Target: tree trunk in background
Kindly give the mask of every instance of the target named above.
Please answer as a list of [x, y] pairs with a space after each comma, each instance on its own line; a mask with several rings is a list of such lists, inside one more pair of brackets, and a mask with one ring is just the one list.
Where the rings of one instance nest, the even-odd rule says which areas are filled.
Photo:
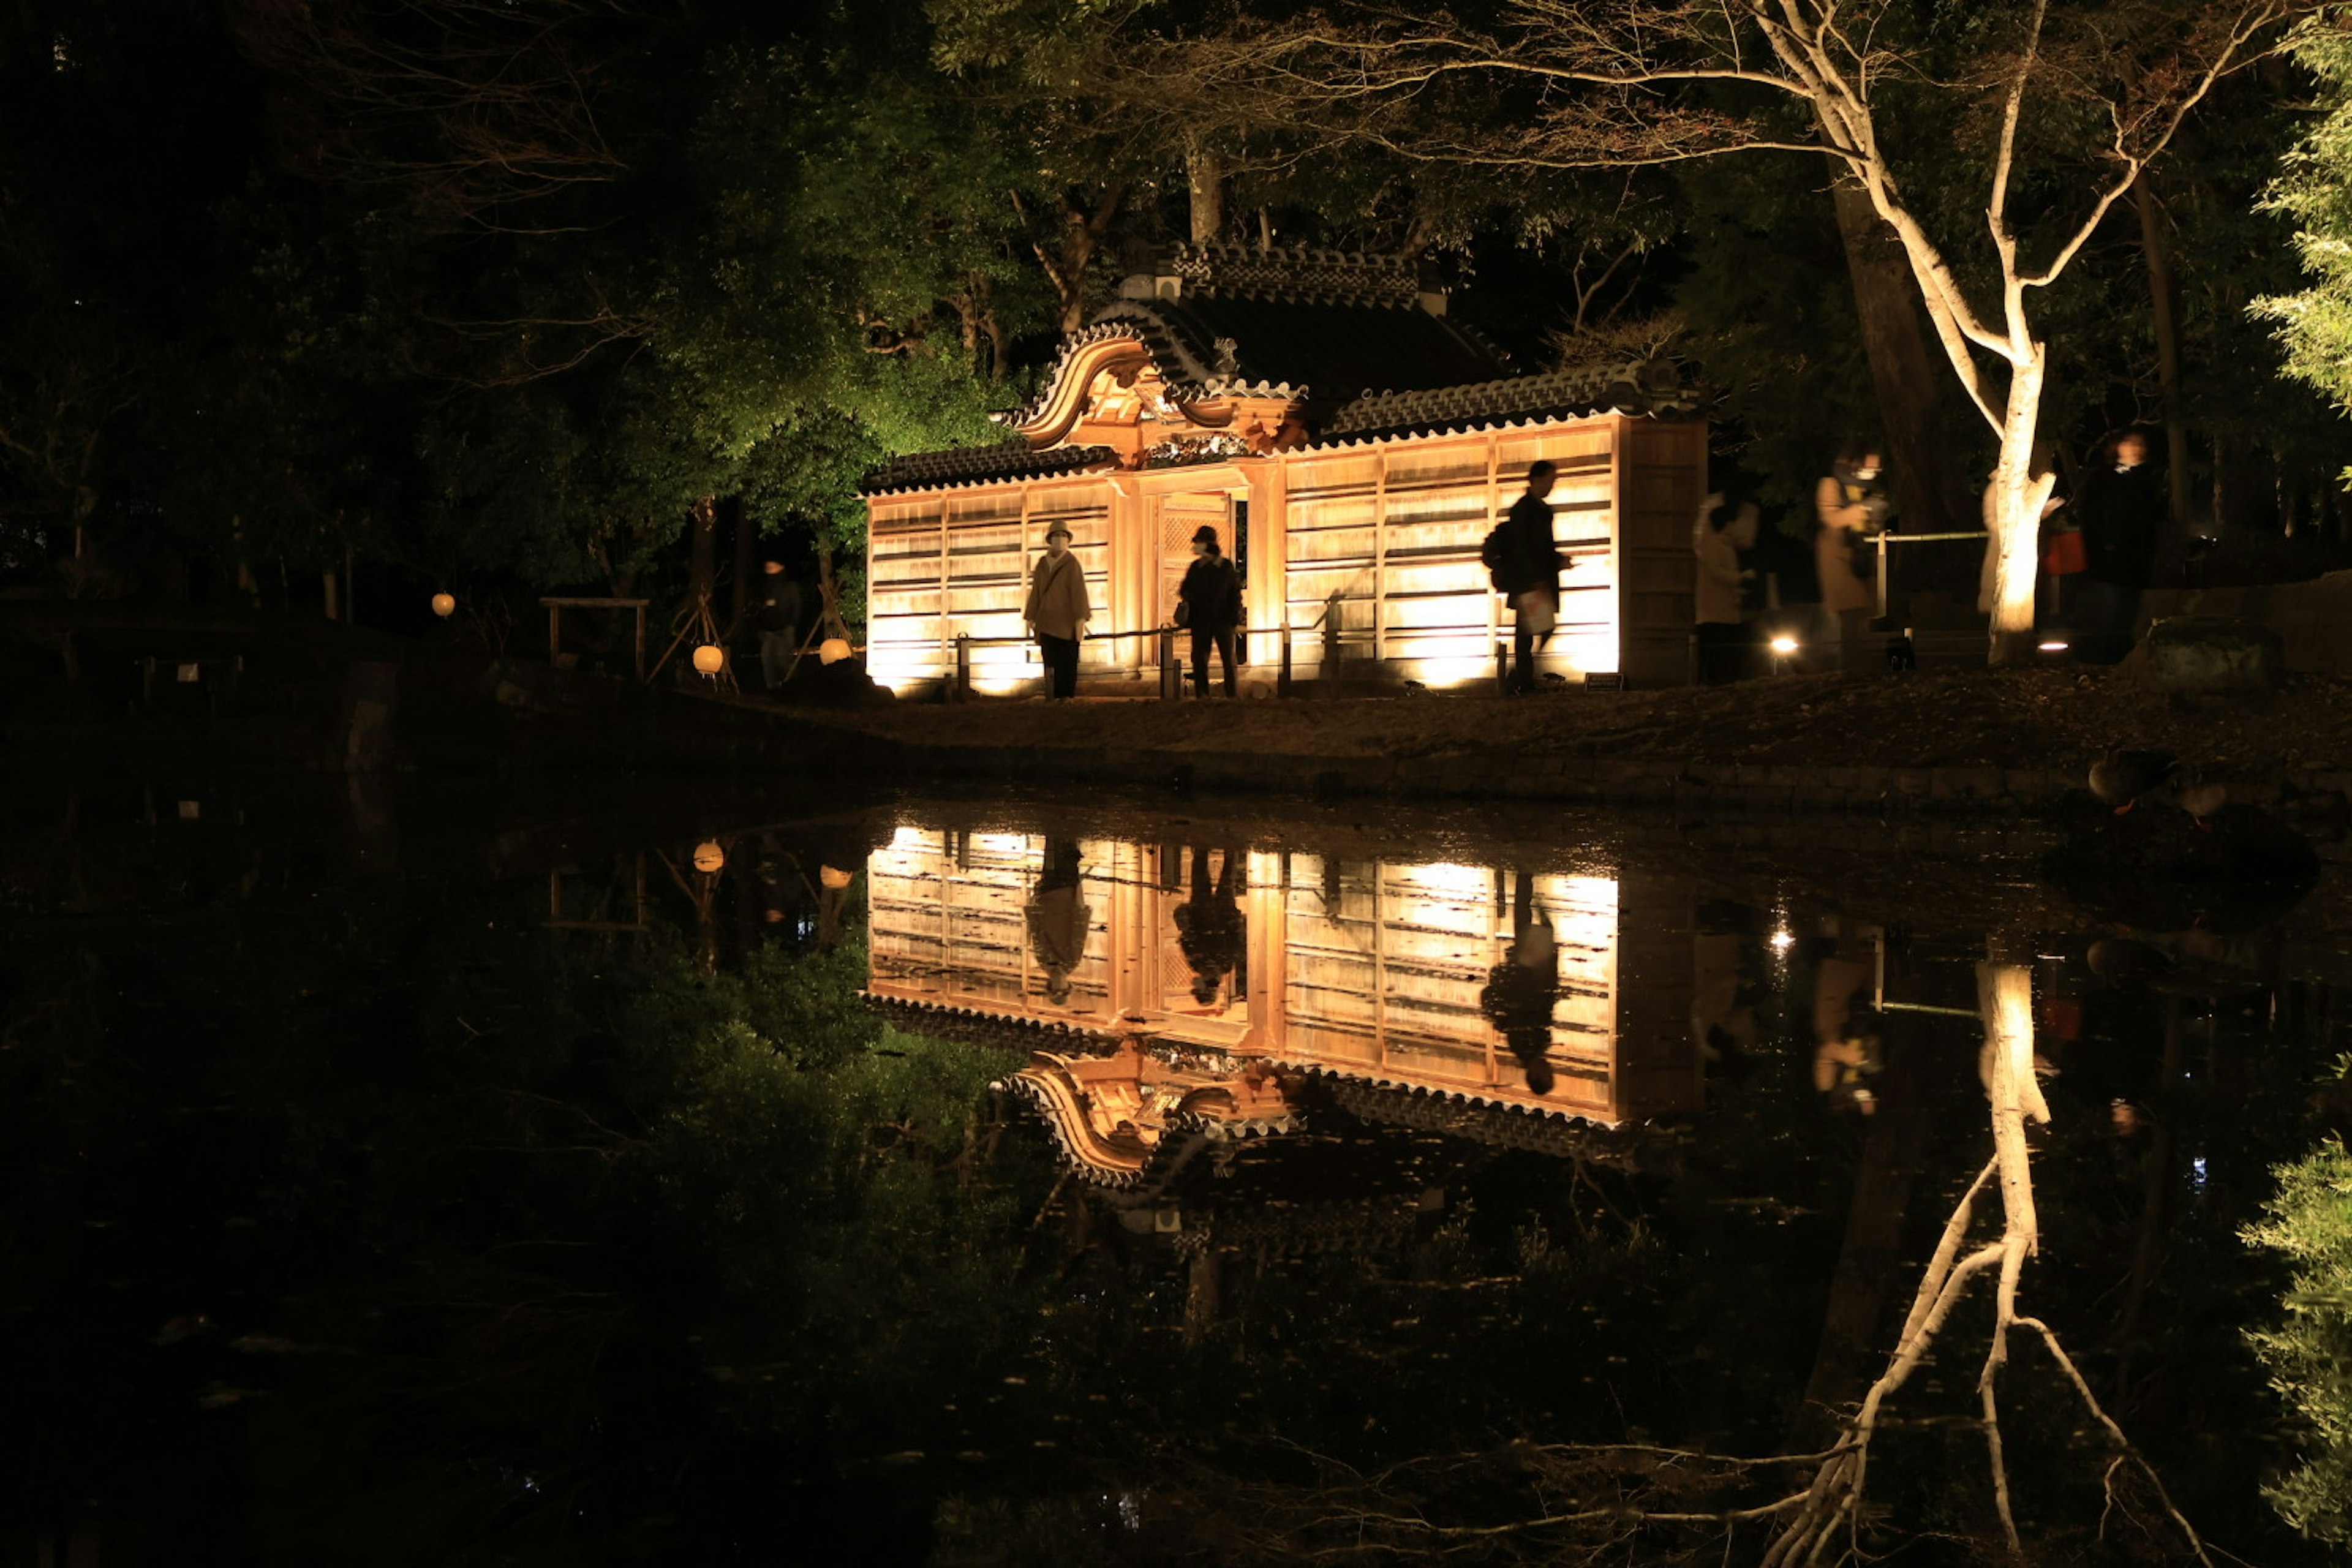
[[693, 507], [690, 545], [689, 611], [711, 606], [715, 594], [716, 506], [714, 496], [705, 495], [698, 499]]
[[1196, 147], [1187, 151], [1186, 166], [1190, 200], [1190, 237], [1194, 244], [1205, 244], [1221, 238], [1224, 228], [1224, 163], [1220, 154]]
[[746, 626], [755, 608], [753, 597], [758, 575], [755, 556], [755, 531], [747, 504], [739, 497], [730, 499], [730, 504], [733, 552], [730, 617], [727, 631], [730, 642]]
[[2177, 528], [2185, 528], [2188, 521], [2189, 484], [2188, 441], [2180, 407], [2177, 280], [2161, 222], [2161, 206], [2145, 170], [2131, 189], [2139, 221], [2143, 251], [2149, 288], [2167, 448], [2170, 519]]
[[1919, 286], [1894, 233], [1874, 210], [1868, 195], [1852, 178], [1834, 178], [1832, 189], [1884, 431], [1890, 480], [1908, 532], [1958, 531], [1981, 526], [1944, 413], [1946, 382], [1952, 373], [1940, 352], [1931, 347], [1920, 322]]

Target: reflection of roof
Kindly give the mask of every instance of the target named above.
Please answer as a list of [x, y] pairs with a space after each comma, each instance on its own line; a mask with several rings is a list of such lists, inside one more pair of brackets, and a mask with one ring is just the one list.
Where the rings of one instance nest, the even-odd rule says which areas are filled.
[[1492, 1146], [1569, 1157], [1607, 1160], [1622, 1159], [1633, 1146], [1633, 1137], [1603, 1125], [1535, 1112], [1522, 1107], [1475, 1103], [1405, 1088], [1336, 1079], [1328, 1084], [1333, 1105], [1361, 1121], [1405, 1127]]
[[1238, 1070], [1204, 1070], [1164, 1064], [1134, 1044], [1108, 1057], [1073, 1058], [1039, 1050], [1028, 1065], [996, 1086], [1025, 1098], [1040, 1110], [1060, 1152], [1080, 1175], [1106, 1186], [1132, 1187], [1186, 1162], [1202, 1147], [1286, 1131], [1297, 1123], [1277, 1086], [1246, 1078]]
[[865, 990], [859, 996], [868, 1009], [902, 1031], [979, 1045], [1003, 1047], [1023, 1050], [1048, 1049], [1080, 1052], [1108, 1049], [1123, 1036], [1074, 1023], [911, 998], [889, 996]]
[[898, 458], [868, 474], [862, 487], [868, 493], [987, 483], [1007, 479], [1078, 473], [1109, 466], [1115, 454], [1108, 447], [1086, 446], [1039, 451], [1019, 438], [988, 447], [915, 454]]

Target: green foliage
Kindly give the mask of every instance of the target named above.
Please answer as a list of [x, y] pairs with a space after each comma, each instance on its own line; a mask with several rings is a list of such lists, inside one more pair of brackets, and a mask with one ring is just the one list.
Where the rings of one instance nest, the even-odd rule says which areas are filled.
[[2294, 1527], [2316, 1539], [2339, 1543], [2352, 1542], [2352, 1153], [2333, 1136], [2303, 1159], [2276, 1168], [2279, 1194], [2266, 1204], [2267, 1218], [2243, 1230], [2245, 1242], [2277, 1252], [2293, 1269], [2282, 1321], [2248, 1333], [2277, 1391], [2294, 1410], [2305, 1433], [2300, 1465], [2269, 1493], [2280, 1511]]
[[2299, 292], [2269, 296], [2256, 302], [2257, 313], [2277, 323], [2277, 335], [2287, 350], [2286, 373], [2325, 392], [2340, 407], [2352, 408], [2352, 39], [2334, 31], [2314, 29], [2299, 45], [2296, 58], [2320, 79], [2322, 117], [2288, 157], [2269, 197], [2270, 207], [2291, 217], [2295, 225], [2294, 247], [2308, 282]]

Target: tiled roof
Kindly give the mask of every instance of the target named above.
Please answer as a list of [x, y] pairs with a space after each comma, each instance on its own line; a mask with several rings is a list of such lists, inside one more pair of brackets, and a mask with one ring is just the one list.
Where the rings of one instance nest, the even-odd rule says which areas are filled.
[[1049, 1049], [1083, 1054], [1108, 1050], [1122, 1037], [1059, 1020], [1049, 1020], [944, 1003], [883, 995], [868, 991], [860, 993], [860, 1000], [871, 1011], [901, 1030], [973, 1044], [1005, 1047], [1024, 1050]]
[[988, 447], [923, 453], [901, 457], [869, 473], [859, 487], [866, 494], [991, 483], [1015, 478], [1037, 478], [1110, 467], [1115, 455], [1108, 447], [1090, 446], [1038, 450], [1017, 438]]
[[1550, 417], [1582, 417], [1608, 412], [1661, 415], [1692, 412], [1700, 400], [1668, 362], [1654, 360], [1616, 366], [1592, 366], [1420, 390], [1369, 394], [1357, 397], [1316, 423], [1314, 445], [1330, 445], [1381, 437], [1435, 433]]
[[1260, 248], [1252, 245], [1212, 244], [1175, 246], [1158, 261], [1154, 271], [1181, 279], [1183, 295], [1262, 299], [1284, 301], [1418, 309], [1423, 292], [1416, 265], [1407, 258], [1307, 247]]
[[1126, 330], [1144, 344], [1171, 392], [1181, 399], [1204, 395], [1278, 395], [1339, 403], [1370, 391], [1410, 391], [1490, 380], [1508, 373], [1507, 358], [1464, 327], [1414, 307], [1189, 295], [1176, 300], [1121, 300], [1108, 306], [1095, 318], [1097, 329]]

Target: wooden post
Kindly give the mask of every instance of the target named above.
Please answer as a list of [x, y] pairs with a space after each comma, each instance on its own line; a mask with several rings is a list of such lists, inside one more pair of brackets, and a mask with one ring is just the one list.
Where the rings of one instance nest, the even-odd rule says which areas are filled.
[[1510, 645], [1499, 637], [1494, 640], [1494, 654], [1496, 689], [1497, 696], [1506, 697], [1509, 695], [1509, 669], [1508, 666]]
[[1888, 533], [1883, 528], [1875, 538], [1876, 563], [1875, 567], [1876, 596], [1876, 616], [1883, 618], [1889, 615], [1889, 587], [1890, 582], [1888, 540]]
[[1340, 640], [1341, 598], [1339, 591], [1335, 589], [1327, 600], [1322, 629], [1322, 654], [1321, 682], [1326, 695], [1336, 696], [1341, 661]]
[[949, 700], [959, 703], [967, 700], [971, 694], [970, 634], [959, 633], [954, 639], [954, 671]]
[[1291, 630], [1286, 607], [1280, 630], [1279, 671], [1277, 680], [1277, 696], [1289, 699], [1293, 691]]
[[1160, 696], [1164, 702], [1177, 700], [1181, 695], [1181, 670], [1175, 655], [1175, 630], [1171, 627], [1160, 627], [1158, 634], [1160, 669]]
[[548, 653], [550, 665], [554, 666], [560, 648], [560, 623], [561, 606], [551, 603], [548, 606], [549, 615], [548, 636]]

